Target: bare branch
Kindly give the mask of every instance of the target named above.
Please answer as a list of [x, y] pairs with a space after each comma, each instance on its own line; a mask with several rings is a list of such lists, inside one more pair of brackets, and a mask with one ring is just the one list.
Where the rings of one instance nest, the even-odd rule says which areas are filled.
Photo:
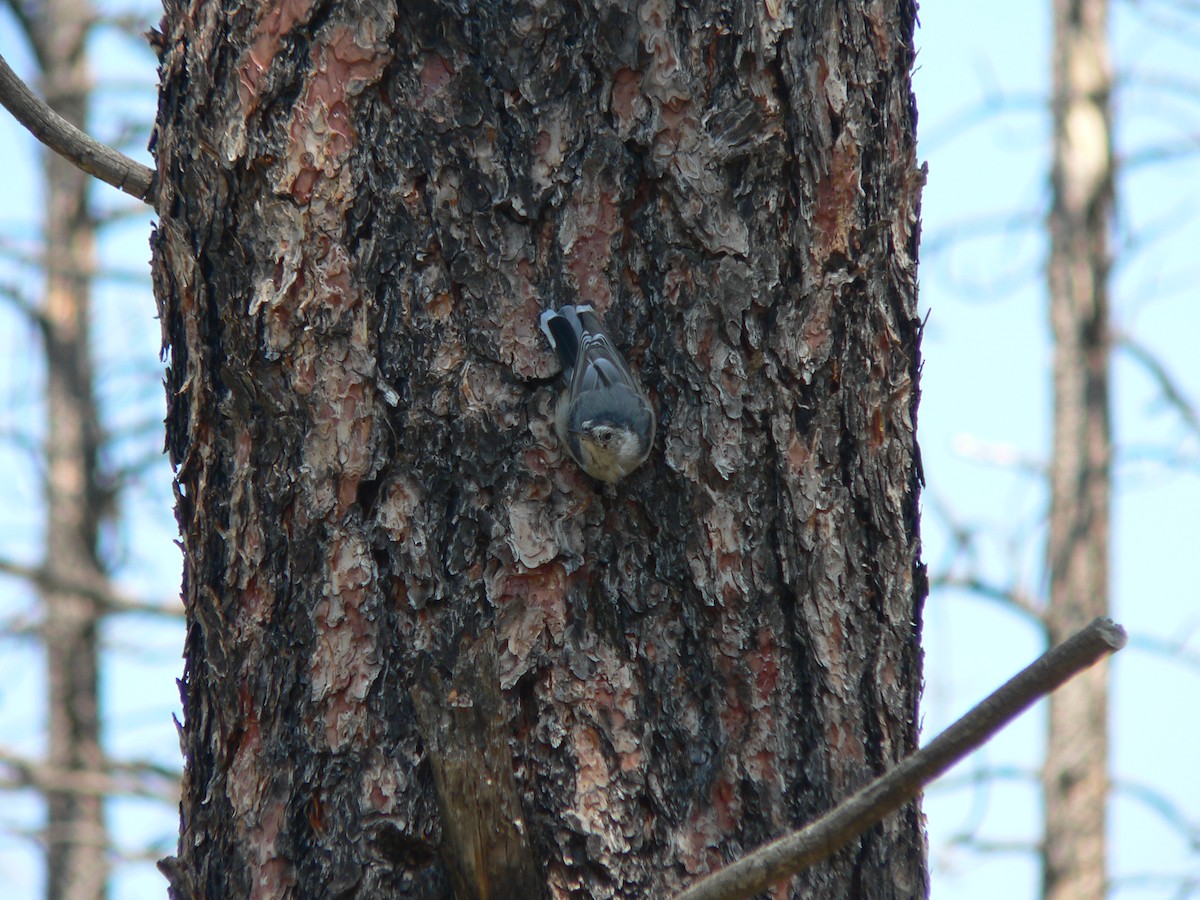
[[1037, 852], [1040, 848], [1038, 843], [1034, 841], [985, 839], [970, 833], [964, 833], [952, 837], [947, 844], [956, 848], [964, 848], [968, 851], [984, 855], [996, 855], [1000, 854], [1021, 855]]
[[1194, 650], [1188, 647], [1186, 640], [1176, 640], [1143, 634], [1131, 636], [1130, 648], [1158, 656], [1200, 672], [1200, 651]]
[[[110, 284], [129, 284], [144, 288], [149, 282], [148, 269], [144, 266], [136, 269], [115, 267], [102, 262], [80, 265], [77, 261], [59, 258], [53, 261], [56, 271], [65, 276], [98, 280]], [[48, 268], [50, 261], [42, 249], [28, 249], [15, 242], [6, 240], [0, 235], [0, 256], [38, 271]], [[94, 221], [99, 225], [106, 225], [120, 218], [132, 218], [132, 212], [119, 216], [97, 216]]]
[[937, 153], [950, 143], [961, 139], [973, 129], [982, 126], [990, 126], [1006, 117], [1019, 116], [1035, 117], [1044, 114], [1046, 99], [1043, 95], [1031, 92], [1019, 93], [1007, 93], [995, 86], [983, 86], [983, 96], [966, 108], [950, 114], [944, 121], [938, 123], [931, 129], [922, 128], [921, 145], [927, 156]]
[[1163, 397], [1192, 431], [1200, 436], [1200, 415], [1175, 380], [1155, 354], [1127, 334], [1118, 337], [1118, 346], [1139, 363], [1156, 384]]
[[178, 802], [179, 774], [156, 764], [146, 762], [134, 763], [108, 763], [102, 769], [94, 771], [58, 768], [43, 762], [29, 759], [0, 747], [0, 768], [8, 771], [0, 777], [0, 789], [30, 788], [43, 792], [70, 793], [101, 797], [116, 795], [145, 797], [171, 803]]
[[984, 441], [969, 434], [960, 434], [953, 440], [953, 449], [958, 456], [969, 461], [1015, 471], [1041, 478], [1046, 476], [1048, 469], [1048, 463], [1043, 459], [1023, 453], [1012, 445]]
[[149, 204], [155, 180], [154, 171], [97, 141], [61, 117], [25, 85], [0, 54], [0, 101], [38, 140], [85, 172]]
[[1032, 597], [1018, 587], [1005, 587], [990, 583], [978, 576], [968, 575], [944, 574], [931, 579], [931, 587], [940, 588], [956, 588], [964, 590], [983, 598], [1001, 603], [1022, 614], [1043, 630], [1045, 625], [1041, 610]]
[[985, 213], [963, 218], [934, 234], [922, 242], [922, 260], [943, 254], [968, 242], [994, 238], [1029, 231], [1035, 228], [1039, 221], [1039, 210], [1025, 208], [991, 213]]
[[40, 331], [44, 333], [47, 327], [47, 320], [42, 312], [31, 299], [27, 297], [23, 289], [16, 283], [0, 283], [0, 298], [32, 323], [37, 326]]
[[[967, 591], [981, 598], [1005, 604], [1020, 613], [1045, 633], [1045, 626], [1042, 608], [1032, 593], [1015, 582], [1010, 585], [997, 584], [981, 574], [978, 546], [980, 529], [961, 520], [947, 502], [932, 490], [926, 490], [925, 498], [928, 509], [939, 517], [950, 532], [950, 561], [932, 576], [930, 582], [931, 588], [955, 588]], [[1018, 554], [1014, 549], [1009, 569], [1015, 572], [1020, 568]]]
[[1168, 795], [1149, 785], [1128, 780], [1118, 780], [1112, 785], [1118, 793], [1137, 801], [1155, 813], [1170, 827], [1179, 832], [1193, 852], [1200, 849], [1200, 824], [1189, 819], [1187, 813], [1176, 804]]
[[1025, 709], [1101, 659], [1125, 646], [1126, 631], [1109, 619], [1097, 619], [1021, 671], [927, 745], [808, 826], [774, 842], [698, 882], [678, 896], [676, 900], [742, 900], [767, 889], [772, 884], [821, 861], [902, 806], [946, 770], [986, 742]]
[[42, 42], [38, 40], [39, 31], [34, 22], [34, 15], [29, 4], [14, 0], [10, 0], [7, 6], [14, 18], [22, 34], [28, 42], [40, 69], [44, 69], [46, 56], [45, 48]]
[[999, 781], [1013, 781], [1037, 786], [1039, 773], [1035, 770], [1012, 766], [1004, 765], [1000, 766], [985, 766], [959, 777], [942, 779], [937, 786], [937, 790], [959, 790], [970, 788], [990, 787], [992, 783]]
[[[1035, 788], [1039, 786], [1040, 773], [1035, 770], [1028, 770], [1013, 766], [983, 765], [964, 775], [944, 778], [931, 788], [930, 793], [970, 790], [970, 806], [963, 823], [947, 838], [941, 841], [938, 849], [954, 850], [961, 849], [978, 853], [1003, 852], [992, 840], [978, 837], [987, 816], [993, 788], [1002, 781], [1015, 782]], [[1037, 845], [1025, 843], [1024, 852], [1032, 852], [1038, 849]]]
[[130, 597], [111, 589], [102, 589], [76, 582], [70, 582], [52, 578], [40, 567], [25, 565], [8, 560], [0, 559], [0, 573], [23, 578], [44, 589], [68, 591], [87, 598], [100, 605], [108, 613], [137, 613], [177, 618], [183, 615], [183, 607], [178, 603], [153, 603]]
[[1149, 166], [1158, 166], [1163, 163], [1192, 159], [1200, 152], [1200, 136], [1189, 136], [1176, 141], [1159, 143], [1147, 146], [1121, 156], [1118, 161], [1124, 171], [1128, 171]]
[[[1121, 226], [1122, 237], [1114, 252], [1114, 273], [1132, 267], [1134, 261], [1158, 244], [1176, 237], [1179, 233], [1182, 225], [1195, 216], [1195, 201], [1192, 197], [1180, 196], [1177, 200], [1152, 218], [1139, 224], [1136, 229], [1127, 223], [1128, 214], [1123, 214]], [[1162, 288], [1154, 291], [1155, 299], [1163, 299]], [[1121, 171], [1128, 173], [1130, 167], [1121, 161]], [[1162, 275], [1161, 267], [1155, 267], [1156, 278]]]
[[[1145, 896], [1147, 889], [1153, 890], [1165, 897], [1170, 897], [1176, 900], [1194, 900], [1197, 886], [1200, 885], [1200, 875], [1181, 873], [1177, 874], [1158, 872], [1143, 872], [1117, 876], [1111, 879], [1108, 886], [1110, 896], [1116, 896], [1125, 891], [1140, 890], [1138, 896]], [[1169, 889], [1174, 889], [1173, 893], [1164, 893]]]

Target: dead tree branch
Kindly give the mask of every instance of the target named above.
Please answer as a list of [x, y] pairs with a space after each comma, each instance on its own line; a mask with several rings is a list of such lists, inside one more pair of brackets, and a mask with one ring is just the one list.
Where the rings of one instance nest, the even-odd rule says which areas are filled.
[[151, 203], [155, 175], [154, 171], [96, 140], [73, 125], [53, 110], [24, 84], [0, 54], [0, 101], [26, 129], [49, 148], [85, 172], [147, 203]]
[[1109, 619], [1098, 619], [1049, 651], [1004, 684], [926, 746], [809, 825], [766, 846], [698, 882], [678, 896], [676, 900], [743, 900], [827, 857], [910, 800], [941, 774], [992, 738], [1001, 729], [1032, 704], [1106, 656], [1122, 648], [1126, 641], [1126, 631]]
[[0, 749], [0, 787], [9, 790], [17, 788], [32, 788], [41, 792], [52, 791], [103, 797], [118, 795], [141, 797], [172, 803], [178, 802], [180, 774], [150, 762], [128, 763], [110, 762], [101, 769], [93, 771], [61, 768]]
[[1195, 433], [1200, 435], [1200, 413], [1187, 396], [1185, 391], [1172, 375], [1158, 356], [1131, 336], [1126, 334], [1119, 336], [1119, 347], [1141, 366], [1157, 387], [1163, 398], [1176, 412], [1189, 429]]
[[124, 595], [115, 591], [52, 577], [41, 567], [27, 565], [0, 558], [0, 573], [28, 580], [39, 588], [66, 591], [86, 598], [99, 605], [107, 613], [134, 613], [179, 618], [183, 613], [182, 603], [174, 602], [155, 603]]

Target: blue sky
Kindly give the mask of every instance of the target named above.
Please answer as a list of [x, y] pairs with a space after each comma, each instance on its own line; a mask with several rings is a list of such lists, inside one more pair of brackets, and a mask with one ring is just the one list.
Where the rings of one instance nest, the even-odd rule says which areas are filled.
[[[917, 86], [922, 157], [931, 165], [923, 212], [922, 305], [929, 312], [919, 433], [928, 482], [923, 522], [927, 560], [934, 569], [948, 564], [947, 529], [937, 507], [950, 508], [959, 523], [985, 528], [992, 536], [979, 558], [990, 578], [1045, 596], [1041, 558], [1045, 493], [1027, 468], [1046, 459], [1050, 419], [1048, 332], [1041, 270], [1047, 248], [1037, 228], [1046, 203], [1049, 122], [1044, 107], [1048, 71], [1049, 3], [968, 4], [931, 0], [922, 4]], [[1190, 636], [1193, 657], [1200, 653], [1200, 597], [1183, 564], [1196, 554], [1200, 503], [1200, 446], [1165, 405], [1145, 370], [1120, 353], [1114, 363], [1114, 418], [1118, 451], [1113, 558], [1113, 613], [1135, 639], [1113, 662], [1113, 781], [1151, 787], [1178, 804], [1195, 823], [1200, 817], [1200, 783], [1193, 763], [1200, 730], [1194, 697], [1200, 687], [1199, 668], [1170, 662], [1139, 647], [1148, 635], [1171, 641]], [[1113, 293], [1113, 326], [1154, 350], [1194, 402], [1200, 399], [1200, 371], [1193, 342], [1200, 320], [1196, 291], [1200, 175], [1195, 154], [1155, 165], [1132, 165], [1120, 180], [1118, 246], [1137, 248], [1119, 255]], [[962, 831], [1000, 847], [1027, 845], [1036, 838], [1041, 798], [1026, 778], [1006, 778], [983, 792], [965, 785], [972, 774], [991, 769], [1036, 774], [1045, 716], [1044, 704], [1021, 720], [928, 793], [927, 804], [936, 897], [1003, 898], [1037, 896], [1039, 869], [1028, 852], [973, 853], [951, 839]], [[1146, 3], [1115, 8], [1118, 154], [1136, 159], [1155, 146], [1197, 142], [1200, 91], [1180, 90], [1198, 66], [1200, 17], [1188, 29], [1156, 21], [1166, 4]], [[1036, 629], [999, 605], [953, 590], [931, 596], [927, 613], [925, 723], [927, 737], [958, 715], [1040, 649]], [[1174, 897], [1178, 886], [1131, 878], [1145, 873], [1200, 875], [1200, 862], [1180, 835], [1122, 787], [1111, 808], [1111, 869], [1120, 897]], [[1183, 467], [1166, 464], [1174, 453], [1189, 460]]]
[[[942, 511], [983, 533], [978, 560], [990, 577], [1042, 596], [1041, 544], [1045, 493], [1028, 466], [1044, 460], [1048, 447], [1050, 358], [1041, 274], [1045, 245], [1038, 227], [1045, 204], [1048, 122], [1045, 110], [1049, 37], [1049, 3], [983, 4], [930, 0], [922, 4], [916, 88], [920, 113], [920, 157], [931, 165], [923, 212], [922, 308], [929, 311], [919, 431], [928, 484], [924, 510], [925, 558], [935, 573], [952, 562]], [[1115, 420], [1120, 451], [1114, 522], [1114, 613], [1136, 639], [1114, 662], [1113, 780], [1152, 787], [1200, 821], [1200, 778], [1195, 777], [1194, 748], [1200, 745], [1200, 664], [1182, 665], [1138, 648], [1137, 640], [1191, 638], [1190, 652], [1200, 658], [1200, 592], [1183, 567], [1196, 556], [1200, 502], [1200, 445], [1164, 404], [1142, 368], [1121, 355], [1115, 361]], [[1157, 352], [1193, 402], [1200, 400], [1200, 364], [1197, 360], [1200, 176], [1195, 155], [1130, 168], [1121, 180], [1119, 242], [1137, 248], [1119, 257], [1114, 288], [1114, 324]], [[1039, 878], [1035, 857], [1015, 849], [1037, 840], [1041, 798], [1025, 776], [1036, 771], [1045, 712], [1039, 706], [927, 794], [935, 898], [1034, 898]], [[1190, 73], [1200, 71], [1200, 21], [1147, 22], [1168, 13], [1169, 3], [1144, 2], [1116, 9], [1119, 153], [1138, 159], [1147, 148], [1185, 142], [1200, 130]], [[1007, 609], [956, 591], [937, 591], [927, 606], [924, 734], [929, 738], [1042, 651], [1036, 630]], [[126, 616], [109, 624], [105, 641], [124, 651], [106, 674], [107, 734], [114, 750], [170, 763], [179, 759], [173, 724], [182, 629]], [[134, 424], [161, 419], [161, 393], [144, 385], [157, 382], [159, 332], [148, 284], [120, 277], [98, 290], [96, 324], [104, 404], [112, 420]], [[121, 531], [108, 538], [123, 562], [118, 575], [131, 593], [167, 599], [179, 588], [168, 472], [161, 466], [147, 472], [128, 499]], [[1200, 856], [1148, 806], [1118, 792], [1111, 821], [1113, 875], [1200, 873]], [[93, 47], [102, 82], [120, 87], [105, 94], [94, 131], [109, 139], [124, 121], [153, 117], [154, 59], [137, 41], [108, 35]], [[40, 657], [28, 639], [0, 638], [0, 743], [33, 753], [41, 746]], [[39, 554], [38, 474], [26, 454], [0, 446], [0, 555], [34, 562]], [[0, 153], [8, 185], [0, 210], [0, 247], [32, 248], [40, 191], [27, 137], [7, 115], [0, 115]], [[33, 332], [0, 304], [0, 436], [37, 422], [39, 372], [27, 363]], [[175, 814], [143, 801], [122, 801], [110, 810], [115, 834], [131, 850], [152, 839], [173, 845]], [[39, 857], [30, 840], [0, 836], [0, 880], [14, 899], [41, 896]], [[139, 213], [106, 233], [101, 256], [125, 274], [146, 272], [149, 215]], [[164, 895], [164, 882], [149, 862], [119, 867], [113, 900]], [[0, 581], [0, 618], [30, 618], [33, 602], [10, 580]], [[38, 807], [27, 797], [0, 804], [0, 826], [34, 827]], [[0, 16], [0, 51], [24, 74], [29, 60], [9, 21]], [[1120, 881], [1115, 897], [1176, 897], [1169, 884]], [[952, 839], [965, 831], [1008, 852], [976, 853]], [[102, 185], [95, 195], [107, 208], [133, 210], [136, 205]], [[971, 776], [990, 769], [1009, 774], [986, 789], [970, 786]], [[139, 449], [131, 443], [116, 452], [132, 463]], [[24, 275], [0, 266], [0, 281]]]

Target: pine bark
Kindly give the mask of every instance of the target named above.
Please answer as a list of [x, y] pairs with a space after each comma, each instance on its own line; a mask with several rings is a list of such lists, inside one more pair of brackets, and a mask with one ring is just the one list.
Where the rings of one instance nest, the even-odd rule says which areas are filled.
[[[154, 273], [170, 361], [168, 443], [177, 472], [188, 616], [182, 740], [186, 763], [179, 856], [164, 863], [175, 896], [660, 897], [823, 811], [915, 748], [924, 570], [919, 560], [916, 417], [920, 327], [915, 302], [920, 185], [912, 92], [914, 4], [483, 5], [302, 2], [278, 8], [167, 2], [163, 25]], [[659, 414], [659, 443], [646, 466], [613, 489], [591, 482], [565, 458], [550, 425], [557, 365], [536, 331], [541, 308], [566, 302], [594, 303], [648, 387]], [[913, 803], [826, 863], [777, 888], [776, 896], [915, 897], [928, 892], [920, 811]]]
[[[66, 586], [75, 584], [102, 594], [108, 583], [98, 556], [99, 529], [112, 504], [99, 469], [100, 425], [93, 381], [89, 327], [91, 278], [95, 265], [95, 223], [88, 206], [89, 177], [56, 154], [46, 153], [43, 158], [46, 198], [44, 228], [46, 285], [41, 311], [46, 363], [45, 497], [47, 514], [42, 586], [47, 677], [47, 764], [53, 771], [101, 774], [105, 768], [99, 713], [99, 628], [102, 612], [93, 598]], [[97, 900], [107, 894], [109, 840], [103, 813], [103, 797], [65, 788], [46, 791], [46, 895], [49, 900]], [[86, 129], [91, 85], [84, 42], [95, 14], [85, 0], [45, 0], [26, 9], [23, 20], [41, 70], [41, 86], [48, 104], [75, 126]]]
[[[1108, 319], [1109, 232], [1113, 226], [1112, 75], [1107, 32], [1108, 0], [1055, 0], [1053, 91], [1054, 146], [1049, 268], [1050, 315], [1054, 344], [1054, 411], [1048, 561], [1050, 600], [1044, 616], [1050, 642], [1055, 644], [1094, 618], [1109, 615], [1109, 549], [1112, 443], [1109, 404], [1110, 329]], [[1105, 897], [1106, 890], [1106, 805], [1108, 786], [1108, 662], [1101, 662], [1051, 696], [1047, 750], [1042, 779], [1044, 796], [1043, 895], [1049, 900]]]

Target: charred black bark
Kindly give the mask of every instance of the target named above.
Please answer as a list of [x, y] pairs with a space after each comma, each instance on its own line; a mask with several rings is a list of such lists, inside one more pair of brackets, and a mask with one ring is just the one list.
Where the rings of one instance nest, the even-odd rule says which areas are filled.
[[[915, 168], [911, 5], [746, 5], [730, 10], [659, 7], [449, 7], [351, 3], [270, 12], [167, 5], [157, 151], [162, 219], [155, 240], [155, 275], [171, 357], [169, 439], [178, 474], [189, 614], [183, 744], [188, 763], [179, 859], [170, 865], [176, 895], [509, 896], [533, 863], [548, 896], [661, 896], [831, 805], [915, 747], [924, 577], [918, 539], [916, 254], [921, 173]], [[536, 332], [542, 306], [577, 300], [596, 304], [652, 395], [660, 420], [657, 451], [626, 483], [602, 489], [566, 460], [551, 429], [555, 362]], [[923, 837], [915, 804], [786, 890], [797, 895], [911, 897], [926, 893]], [[457, 785], [473, 732], [496, 750], [493, 800], [466, 803]], [[455, 822], [516, 803], [522, 819], [470, 834]], [[500, 702], [466, 673], [493, 673]]]

